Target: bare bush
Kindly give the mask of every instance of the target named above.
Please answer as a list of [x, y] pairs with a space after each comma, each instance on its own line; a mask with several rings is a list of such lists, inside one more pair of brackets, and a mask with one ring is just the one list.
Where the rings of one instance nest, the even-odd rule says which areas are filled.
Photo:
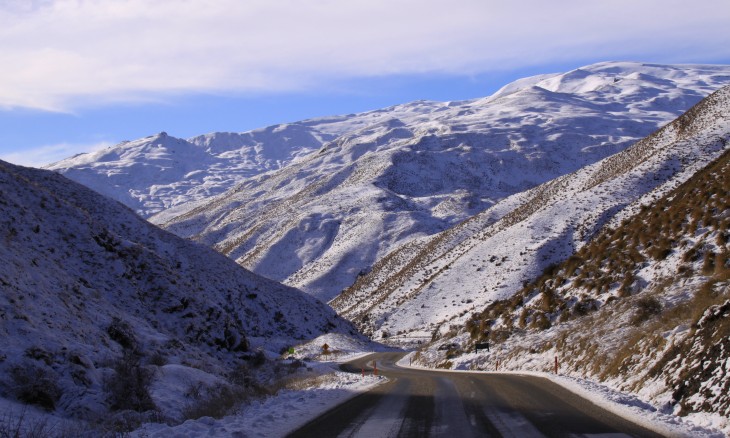
[[49, 437], [53, 428], [46, 419], [33, 419], [26, 417], [26, 412], [23, 411], [17, 415], [10, 413], [5, 413], [0, 419], [0, 438], [38, 437]]
[[12, 390], [16, 398], [20, 401], [29, 404], [39, 406], [49, 411], [54, 410], [56, 402], [60, 399], [62, 392], [57, 382], [59, 377], [50, 369], [39, 366], [32, 362], [26, 362], [21, 365], [11, 368], [10, 372], [10, 376], [13, 382], [13, 386]]
[[196, 388], [196, 395], [193, 399], [183, 411], [183, 415], [185, 419], [197, 419], [203, 417], [221, 418], [231, 413], [233, 409], [248, 399], [248, 395], [246, 390], [243, 386], [220, 384], [203, 389], [201, 388]]
[[662, 305], [656, 297], [650, 296], [652, 297], [642, 297], [637, 302], [637, 308], [632, 320], [633, 325], [638, 325], [646, 321], [652, 317], [661, 313], [662, 309]]
[[27, 415], [27, 411], [24, 409], [19, 412], [7, 411], [0, 415], [0, 438], [47, 438], [51, 437], [56, 438], [76, 438], [82, 436], [107, 436], [87, 423], [70, 421], [63, 421], [46, 416], [39, 417]]
[[120, 361], [116, 363], [114, 367], [115, 375], [111, 378], [106, 379], [105, 384], [105, 388], [109, 394], [109, 401], [112, 409], [119, 410], [131, 410], [139, 412], [143, 412], [156, 409], [155, 405], [149, 393], [149, 389], [155, 372], [140, 365], [140, 356], [136, 353], [126, 350]]
[[115, 341], [125, 349], [133, 350], [137, 349], [137, 341], [132, 328], [127, 322], [115, 317], [107, 329], [107, 333], [111, 339]]

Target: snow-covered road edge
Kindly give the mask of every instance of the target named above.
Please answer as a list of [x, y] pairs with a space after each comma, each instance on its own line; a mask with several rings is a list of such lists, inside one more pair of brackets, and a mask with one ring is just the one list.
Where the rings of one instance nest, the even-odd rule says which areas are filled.
[[635, 395], [620, 392], [603, 385], [587, 380], [541, 372], [527, 371], [485, 371], [451, 370], [430, 368], [411, 364], [410, 361], [416, 352], [411, 352], [399, 360], [396, 365], [403, 368], [420, 369], [432, 371], [489, 374], [506, 374], [529, 375], [545, 378], [557, 384], [579, 396], [612, 413], [664, 436], [673, 437], [721, 438], [730, 435], [730, 430], [723, 430], [709, 429], [703, 425], [696, 424], [700, 421], [710, 424], [717, 424], [710, 419], [700, 416], [685, 418], [663, 413], [651, 404], [641, 400]]
[[338, 370], [340, 364], [372, 353], [368, 352], [347, 355], [334, 362], [323, 362], [312, 364], [323, 376], [327, 376], [327, 381], [320, 386], [299, 390], [281, 390], [275, 395], [252, 403], [242, 408], [235, 414], [218, 419], [207, 417], [187, 421], [175, 426], [154, 423], [148, 424], [130, 434], [132, 438], [157, 438], [170, 437], [183, 438], [204, 436], [211, 437], [279, 437], [284, 436], [338, 405], [381, 384], [385, 383], [388, 379], [378, 376], [353, 374]]

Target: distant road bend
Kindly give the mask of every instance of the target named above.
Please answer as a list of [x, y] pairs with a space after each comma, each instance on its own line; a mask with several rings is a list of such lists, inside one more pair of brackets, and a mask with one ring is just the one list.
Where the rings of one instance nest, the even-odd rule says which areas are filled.
[[394, 365], [404, 353], [377, 353], [346, 364], [351, 371], [360, 372], [361, 368], [372, 371], [371, 362], [376, 360], [378, 372], [388, 377], [390, 381], [353, 398], [318, 417], [288, 436], [295, 437], [412, 437], [445, 436], [451, 438], [484, 437], [580, 437], [603, 436], [659, 437], [660, 435], [609, 412], [544, 378], [509, 374], [490, 374], [430, 371], [401, 368]]

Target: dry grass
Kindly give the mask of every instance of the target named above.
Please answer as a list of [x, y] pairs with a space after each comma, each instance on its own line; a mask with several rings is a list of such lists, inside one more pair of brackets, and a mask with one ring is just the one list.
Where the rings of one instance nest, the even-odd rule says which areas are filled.
[[[584, 317], [599, 308], [599, 298], [607, 303], [629, 298], [641, 291], [637, 285], [637, 273], [650, 261], [662, 261], [675, 252], [681, 251], [683, 263], [677, 277], [689, 278], [696, 273], [692, 263], [701, 263], [700, 271], [712, 282], [725, 281], [730, 277], [729, 249], [727, 245], [730, 239], [728, 210], [730, 203], [726, 187], [730, 186], [730, 152], [725, 152], [721, 157], [664, 197], [647, 206], [642, 207], [638, 214], [628, 219], [615, 229], [605, 229], [590, 242], [562, 263], [548, 266], [540, 277], [528, 283], [511, 298], [491, 303], [485, 310], [474, 314], [466, 327], [475, 339], [478, 335], [477, 324], [481, 321], [503, 319], [502, 330], [514, 330], [510, 321], [515, 321], [517, 327], [536, 331], [550, 329], [556, 324]], [[662, 313], [657, 301], [647, 299], [639, 302], [634, 324], [643, 324], [654, 316]], [[713, 239], [701, 239], [688, 250], [686, 236], [694, 236], [702, 226], [717, 236]], [[696, 316], [708, 307], [700, 301], [692, 305], [692, 315]], [[523, 304], [536, 294], [540, 294], [540, 299], [533, 301], [531, 307]], [[502, 332], [494, 341], [505, 340], [510, 336]], [[669, 285], [676, 279], [666, 278], [664, 287]], [[615, 289], [615, 297], [606, 295]], [[589, 295], [581, 297], [581, 291]]]
[[284, 388], [292, 390], [304, 390], [322, 387], [327, 384], [336, 382], [337, 378], [334, 374], [325, 374], [323, 375], [303, 377], [294, 378], [285, 383]]

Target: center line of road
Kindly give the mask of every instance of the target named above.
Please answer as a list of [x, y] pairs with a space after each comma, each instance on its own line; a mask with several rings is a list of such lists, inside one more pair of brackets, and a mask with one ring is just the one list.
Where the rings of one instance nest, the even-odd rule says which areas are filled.
[[485, 414], [489, 420], [498, 430], [503, 437], [526, 438], [541, 438], [546, 436], [538, 430], [523, 416], [517, 412], [513, 411], [508, 412], [495, 409], [485, 409]]
[[404, 397], [408, 392], [408, 383], [404, 381], [397, 384], [396, 389], [391, 393], [387, 394], [373, 410], [363, 419], [355, 423], [348, 429], [340, 433], [337, 437], [380, 437], [387, 438], [396, 437], [401, 426], [404, 420], [403, 412], [405, 408], [406, 397]]

